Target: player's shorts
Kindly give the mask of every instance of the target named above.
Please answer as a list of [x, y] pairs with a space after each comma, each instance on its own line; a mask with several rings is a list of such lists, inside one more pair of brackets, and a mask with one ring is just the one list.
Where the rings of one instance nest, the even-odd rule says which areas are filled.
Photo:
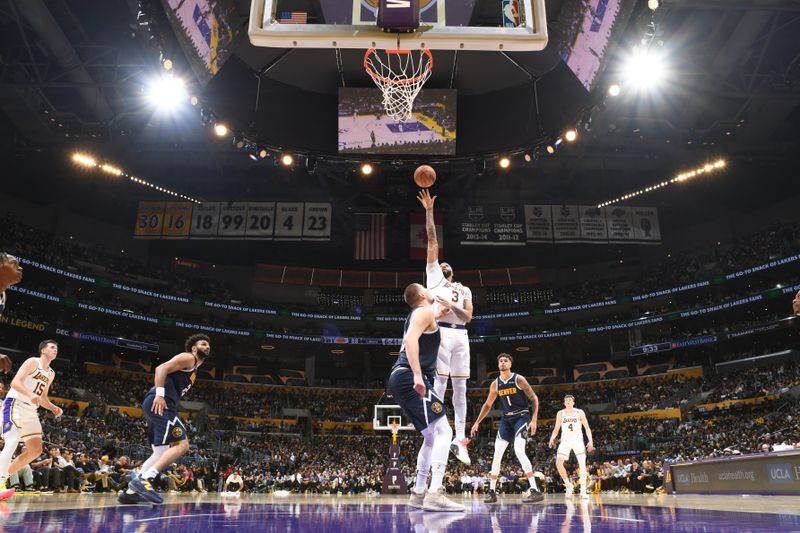
[[527, 428], [530, 422], [530, 418], [528, 414], [508, 417], [502, 417], [498, 431], [497, 438], [511, 443], [519, 434], [523, 434], [523, 437], [527, 438]]
[[557, 449], [557, 456], [561, 456], [569, 460], [570, 453], [574, 452], [577, 457], [582, 455], [585, 456], [586, 452], [585, 443], [581, 440], [575, 440], [563, 441], [562, 439]]
[[152, 411], [152, 407], [155, 397], [155, 393], [151, 393], [146, 396], [142, 404], [142, 410], [148, 424], [148, 437], [151, 444], [155, 446], [159, 446], [166, 445], [183, 440], [187, 439], [186, 429], [175, 409], [165, 408], [162, 415], [158, 415]]
[[460, 378], [469, 379], [470, 375], [470, 351], [468, 333], [466, 329], [460, 329], [448, 328], [444, 323], [440, 323], [441, 338], [437, 358], [437, 366], [436, 371], [439, 376], [448, 376], [452, 378]]
[[403, 410], [417, 430], [421, 432], [428, 427], [428, 425], [446, 414], [444, 403], [435, 393], [429, 376], [422, 376], [426, 387], [426, 395], [422, 399], [414, 389], [413, 373], [409, 367], [394, 367], [389, 378], [389, 390], [397, 403]]
[[3, 403], [2, 414], [2, 432], [5, 438], [13, 438], [25, 441], [34, 437], [41, 437], [43, 433], [36, 406], [22, 401], [18, 398], [6, 398]]

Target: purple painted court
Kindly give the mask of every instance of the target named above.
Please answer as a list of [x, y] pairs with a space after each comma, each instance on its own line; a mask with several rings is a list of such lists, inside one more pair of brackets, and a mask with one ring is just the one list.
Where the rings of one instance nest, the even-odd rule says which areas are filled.
[[517, 498], [503, 497], [497, 505], [485, 505], [480, 498], [464, 498], [466, 513], [433, 513], [409, 510], [404, 497], [292, 496], [247, 496], [228, 498], [209, 494], [195, 497], [169, 496], [163, 506], [140, 505], [120, 507], [111, 496], [18, 496], [0, 508], [0, 532], [126, 532], [153, 533], [170, 531], [205, 532], [226, 528], [243, 533], [256, 532], [311, 531], [337, 533], [391, 531], [470, 533], [483, 532], [503, 533], [548, 531], [598, 533], [621, 531], [656, 532], [736, 531], [767, 532], [800, 530], [800, 509], [796, 497], [692, 496], [650, 496], [610, 495], [594, 496], [589, 500], [567, 499], [562, 495], [549, 495], [544, 504], [522, 505]]

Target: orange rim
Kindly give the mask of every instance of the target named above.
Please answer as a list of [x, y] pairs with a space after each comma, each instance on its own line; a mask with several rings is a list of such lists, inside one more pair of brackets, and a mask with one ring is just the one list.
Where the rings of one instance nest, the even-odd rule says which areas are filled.
[[[377, 52], [377, 48], [371, 48], [366, 51], [364, 58], [364, 67], [367, 73], [374, 79], [380, 80], [383, 83], [394, 85], [404, 85], [413, 83], [423, 78], [428, 72], [432, 70], [433, 64], [433, 56], [429, 49], [421, 48], [420, 52], [428, 56], [428, 64], [426, 69], [418, 75], [412, 78], [402, 79], [398, 80], [394, 79], [389, 79], [374, 72], [370, 67], [368, 59], [371, 54]], [[399, 55], [411, 54], [411, 50], [403, 49], [387, 49], [384, 53]]]

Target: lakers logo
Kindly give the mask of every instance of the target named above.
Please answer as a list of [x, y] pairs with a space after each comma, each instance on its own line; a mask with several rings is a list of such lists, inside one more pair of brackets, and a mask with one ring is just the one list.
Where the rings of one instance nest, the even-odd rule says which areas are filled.
[[183, 429], [179, 427], [174, 427], [172, 430], [172, 436], [176, 438], [179, 438], [183, 436]]
[[431, 405], [431, 409], [434, 414], [439, 414], [442, 412], [443, 408], [442, 404], [439, 402], [433, 402]]

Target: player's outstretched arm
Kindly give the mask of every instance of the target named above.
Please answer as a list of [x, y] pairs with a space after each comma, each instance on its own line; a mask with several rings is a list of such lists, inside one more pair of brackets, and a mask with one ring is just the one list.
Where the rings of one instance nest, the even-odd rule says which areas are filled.
[[438, 262], [438, 238], [436, 232], [433, 209], [437, 196], [431, 196], [427, 189], [422, 189], [419, 193], [417, 197], [424, 208], [426, 213], [426, 230], [428, 242], [427, 245], [427, 264]]
[[581, 423], [584, 428], [588, 439], [587, 446], [587, 451], [590, 452], [594, 450], [592, 433], [587, 420], [585, 414], [581, 409], [580, 415], [580, 419]]
[[497, 397], [497, 388], [496, 381], [493, 381], [491, 385], [485, 402], [482, 406], [481, 410], [477, 418], [473, 424], [470, 433], [471, 437], [474, 437], [477, 433], [480, 424], [489, 413]]
[[795, 315], [800, 315], [800, 291], [798, 291], [792, 303], [792, 308]]
[[524, 376], [517, 375], [517, 385], [524, 392], [531, 403], [532, 407], [531, 418], [529, 429], [531, 435], [535, 435], [538, 423], [538, 419], [539, 401], [538, 397], [535, 393], [527, 380]]
[[554, 423], [554, 427], [549, 441], [549, 448], [554, 448], [555, 440], [561, 428], [561, 424], [559, 422], [561, 419], [561, 415], [562, 411], [560, 409], [556, 415]]

